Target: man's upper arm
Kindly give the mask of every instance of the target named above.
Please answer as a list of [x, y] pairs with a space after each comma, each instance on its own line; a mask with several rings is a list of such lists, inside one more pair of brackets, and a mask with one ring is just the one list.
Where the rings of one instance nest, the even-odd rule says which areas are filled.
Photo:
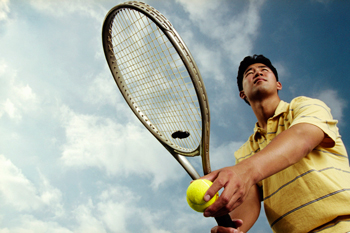
[[293, 116], [293, 121], [290, 127], [302, 123], [306, 123], [314, 125], [321, 129], [325, 135], [321, 145], [325, 147], [333, 147], [336, 141], [339, 136], [339, 131], [336, 125], [338, 121], [333, 119], [330, 109], [325, 103], [317, 99], [313, 99], [305, 97], [298, 97], [291, 102], [291, 108]]

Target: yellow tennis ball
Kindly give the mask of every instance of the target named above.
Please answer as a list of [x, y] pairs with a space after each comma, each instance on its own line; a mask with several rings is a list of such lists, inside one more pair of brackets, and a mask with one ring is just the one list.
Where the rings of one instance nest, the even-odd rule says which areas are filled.
[[215, 195], [212, 199], [207, 202], [204, 201], [204, 196], [206, 192], [212, 184], [212, 182], [208, 180], [202, 179], [198, 179], [194, 181], [189, 185], [189, 186], [186, 193], [187, 194], [187, 198], [186, 198], [188, 203], [191, 208], [198, 212], [204, 212], [206, 208], [213, 204], [218, 198], [220, 194], [216, 193]]

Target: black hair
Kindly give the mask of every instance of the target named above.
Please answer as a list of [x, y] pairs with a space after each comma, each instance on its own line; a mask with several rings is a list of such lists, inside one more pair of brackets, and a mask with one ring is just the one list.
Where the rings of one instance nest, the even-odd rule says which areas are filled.
[[245, 57], [241, 62], [238, 70], [237, 81], [239, 91], [242, 91], [243, 89], [242, 82], [244, 73], [249, 66], [253, 64], [260, 63], [261, 63], [269, 67], [274, 74], [276, 78], [276, 81], [278, 81], [278, 74], [276, 68], [274, 67], [269, 59], [262, 55], [258, 55], [254, 54], [256, 55]]

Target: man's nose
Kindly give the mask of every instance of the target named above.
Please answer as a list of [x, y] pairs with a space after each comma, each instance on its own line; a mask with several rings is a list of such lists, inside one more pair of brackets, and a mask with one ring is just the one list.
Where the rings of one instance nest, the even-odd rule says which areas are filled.
[[263, 75], [262, 71], [258, 70], [257, 72], [256, 70], [255, 77], [262, 76]]

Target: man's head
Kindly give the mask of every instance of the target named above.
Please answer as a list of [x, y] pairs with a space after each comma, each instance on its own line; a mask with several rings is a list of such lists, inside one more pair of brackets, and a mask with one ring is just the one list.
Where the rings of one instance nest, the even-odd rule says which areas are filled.
[[[261, 63], [267, 66], [273, 73], [276, 79], [277, 82], [278, 80], [278, 74], [276, 69], [272, 64], [270, 60], [262, 55], [254, 55], [252, 56], [248, 56], [243, 59], [240, 64], [238, 71], [237, 80], [238, 88], [240, 92], [243, 90], [243, 79], [245, 72], [249, 66], [250, 66], [257, 63]], [[249, 104], [249, 103], [245, 98], [244, 100]]]

